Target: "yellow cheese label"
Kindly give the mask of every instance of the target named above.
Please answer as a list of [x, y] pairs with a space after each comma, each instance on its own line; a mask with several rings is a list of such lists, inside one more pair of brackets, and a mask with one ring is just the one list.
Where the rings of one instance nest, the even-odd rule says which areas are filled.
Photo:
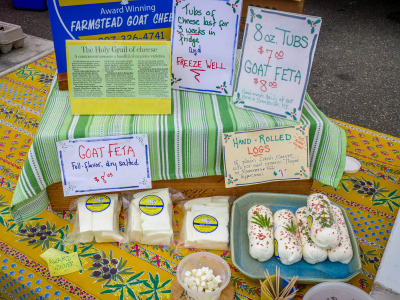
[[100, 212], [105, 210], [110, 206], [111, 200], [108, 196], [104, 195], [96, 195], [91, 197], [86, 201], [86, 205], [85, 203], [87, 209], [92, 212]]
[[193, 221], [193, 226], [195, 230], [201, 233], [210, 233], [214, 231], [218, 228], [218, 223], [217, 219], [209, 215], [202, 214], [195, 217]]
[[163, 200], [159, 197], [154, 195], [150, 195], [143, 197], [139, 202], [139, 209], [145, 214], [150, 216], [154, 216], [159, 214], [163, 209], [164, 208], [164, 204]]
[[313, 222], [313, 218], [310, 214], [307, 219], [308, 225], [308, 227], [310, 230]]
[[276, 258], [279, 260], [280, 259], [279, 255], [278, 246], [278, 242], [275, 238], [274, 241], [274, 250], [275, 254], [274, 252]]

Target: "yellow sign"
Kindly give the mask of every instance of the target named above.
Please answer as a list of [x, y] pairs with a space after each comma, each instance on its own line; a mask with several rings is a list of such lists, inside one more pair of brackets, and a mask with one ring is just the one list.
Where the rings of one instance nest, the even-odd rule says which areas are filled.
[[170, 41], [154, 41], [102, 40], [96, 41], [66, 40], [67, 59], [68, 81], [72, 113], [80, 115], [144, 114], [171, 114], [171, 89], [170, 68], [171, 46]]
[[240, 132], [223, 133], [222, 138], [224, 161], [225, 185], [227, 188], [240, 186], [257, 184], [276, 181], [293, 180], [309, 179], [311, 175], [309, 167], [309, 129], [308, 125], [293, 125], [293, 126], [258, 129]]
[[82, 270], [82, 266], [78, 255], [76, 252], [70, 253], [66, 253], [50, 247], [47, 251], [40, 255], [43, 259], [47, 262], [49, 270], [51, 276], [59, 276], [68, 274]]

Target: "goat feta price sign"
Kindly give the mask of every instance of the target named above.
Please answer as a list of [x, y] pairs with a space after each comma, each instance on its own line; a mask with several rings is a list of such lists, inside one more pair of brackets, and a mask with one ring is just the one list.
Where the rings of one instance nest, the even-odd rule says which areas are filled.
[[76, 139], [61, 141], [57, 142], [57, 150], [62, 177], [62, 182], [64, 194], [66, 196], [111, 192], [126, 190], [151, 188], [152, 184], [151, 180], [148, 142], [148, 138], [146, 134], [137, 134], [133, 135]]
[[233, 102], [238, 107], [256, 111], [296, 121], [300, 120], [304, 100], [314, 54], [316, 48], [321, 22], [321, 18], [309, 16], [283, 12], [261, 8], [249, 7], [247, 14], [245, 31], [242, 48], [242, 53]]
[[251, 185], [275, 181], [294, 180], [309, 179], [311, 175], [310, 169], [309, 152], [309, 129], [308, 125], [297, 125], [293, 126], [258, 129], [240, 132], [223, 133], [222, 137], [224, 160], [225, 186], [229, 188], [238, 186]]

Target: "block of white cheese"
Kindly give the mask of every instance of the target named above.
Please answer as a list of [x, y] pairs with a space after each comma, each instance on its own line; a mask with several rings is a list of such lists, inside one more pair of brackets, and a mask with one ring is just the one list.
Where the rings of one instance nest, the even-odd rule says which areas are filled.
[[340, 209], [336, 205], [331, 205], [331, 209], [334, 215], [335, 220], [339, 227], [340, 231], [340, 241], [338, 245], [328, 251], [328, 256], [330, 261], [335, 262], [340, 262], [344, 264], [348, 264], [351, 260], [353, 256], [353, 251], [347, 227], [345, 221], [344, 217]]
[[302, 254], [304, 259], [307, 263], [314, 264], [325, 261], [328, 255], [327, 250], [319, 248], [311, 239], [307, 220], [308, 216], [308, 210], [306, 206], [299, 208], [296, 212], [296, 217], [298, 225], [298, 229], [300, 237], [302, 248]]
[[173, 205], [170, 196], [169, 191], [166, 187], [165, 189], [159, 189], [151, 190], [134, 194], [132, 201], [129, 208], [130, 212], [128, 221], [129, 225], [128, 235], [131, 241], [152, 245], [170, 245], [173, 238], [172, 218], [173, 210]]
[[127, 231], [129, 240], [133, 242], [139, 242], [142, 240], [143, 232], [142, 234], [141, 219], [140, 212], [138, 208], [137, 209], [135, 205], [130, 205], [128, 209], [128, 214]]
[[323, 249], [330, 249], [335, 247], [339, 244], [340, 238], [340, 232], [339, 227], [336, 222], [332, 213], [331, 208], [330, 200], [326, 196], [322, 194], [314, 194], [309, 196], [307, 200], [307, 207], [309, 211], [308, 223], [310, 228], [311, 238], [315, 244], [319, 247]]
[[77, 199], [77, 214], [79, 222], [79, 234], [80, 234], [79, 238], [80, 242], [84, 243], [88, 243], [93, 242], [94, 237], [93, 230], [93, 212], [89, 211], [86, 206], [86, 200], [90, 198], [90, 196], [84, 196]]
[[273, 231], [273, 215], [270, 209], [263, 205], [255, 205], [249, 209], [248, 214], [247, 224], [247, 228], [249, 239], [249, 252], [252, 257], [262, 262], [269, 260], [273, 256], [274, 252]]
[[282, 209], [275, 212], [274, 217], [274, 237], [275, 255], [282, 263], [286, 265], [290, 265], [295, 263], [301, 260], [302, 256], [302, 251], [300, 239], [297, 228], [297, 223], [296, 219], [294, 215], [291, 211], [286, 209]]
[[[186, 212], [183, 226], [184, 238], [184, 246], [190, 248], [194, 248], [220, 250], [228, 250], [229, 246], [229, 233], [228, 229], [229, 221], [229, 197], [217, 197], [216, 201], [214, 201], [213, 197], [189, 200], [185, 205], [185, 208], [191, 209]], [[189, 203], [193, 201], [195, 203]]]
[[119, 230], [119, 217], [121, 206], [121, 202], [119, 199], [118, 194], [109, 194], [105, 195], [83, 196], [77, 199], [77, 213], [79, 220], [79, 235], [77, 236], [78, 242], [84, 243], [93, 241], [94, 237], [97, 243], [106, 242], [122, 242], [124, 239]]

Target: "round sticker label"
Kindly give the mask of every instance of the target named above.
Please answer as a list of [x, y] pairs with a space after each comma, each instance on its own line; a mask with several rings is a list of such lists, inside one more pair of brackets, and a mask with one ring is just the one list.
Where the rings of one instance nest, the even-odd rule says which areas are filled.
[[108, 196], [104, 195], [96, 195], [91, 197], [86, 201], [86, 205], [85, 203], [87, 209], [92, 212], [100, 212], [105, 210], [110, 206], [111, 200]]
[[313, 222], [313, 218], [310, 214], [307, 219], [308, 223], [308, 227], [310, 230]]
[[209, 215], [202, 214], [195, 217], [193, 221], [193, 226], [195, 230], [201, 233], [210, 233], [214, 231], [218, 228], [218, 223], [217, 219]]
[[164, 208], [164, 204], [163, 200], [159, 197], [154, 195], [150, 195], [143, 197], [139, 202], [139, 209], [145, 214], [150, 216], [154, 216], [159, 214], [163, 209]]

